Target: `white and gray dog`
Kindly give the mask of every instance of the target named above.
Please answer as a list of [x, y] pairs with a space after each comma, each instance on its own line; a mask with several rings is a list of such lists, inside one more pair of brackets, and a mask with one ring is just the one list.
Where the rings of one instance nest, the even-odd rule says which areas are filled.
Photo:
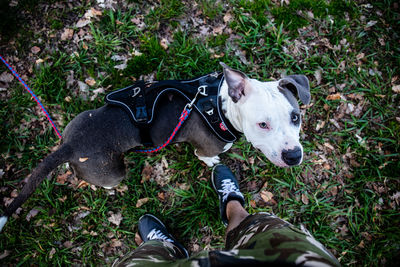
[[[291, 75], [276, 81], [264, 82], [249, 78], [242, 72], [233, 69], [222, 63], [224, 79], [219, 88], [219, 99], [221, 103], [221, 109], [227, 119], [236, 131], [243, 133], [246, 138], [255, 147], [261, 150], [272, 163], [281, 167], [287, 167], [301, 164], [303, 155], [303, 148], [299, 141], [301, 118], [296, 96], [305, 104], [310, 103], [310, 91], [308, 79], [302, 75]], [[131, 149], [141, 145], [139, 129], [132, 123], [128, 114], [120, 107], [106, 105], [95, 110], [86, 111], [80, 114], [68, 124], [63, 134], [63, 139], [59, 149], [45, 158], [33, 171], [28, 181], [19, 194], [5, 210], [0, 220], [0, 231], [10, 215], [16, 211], [35, 190], [44, 178], [54, 169], [62, 163], [68, 162], [78, 177], [92, 184], [108, 188], [118, 185], [125, 176], [125, 170], [123, 155]], [[219, 154], [229, 149], [233, 144], [222, 141], [215, 136], [198, 113], [193, 112], [184, 124], [175, 137], [173, 142], [190, 142], [195, 148], [195, 154], [210, 167], [219, 162]], [[154, 145], [158, 146], [164, 142], [172, 131], [183, 108], [187, 103], [183, 98], [169, 96], [160, 101], [157, 113], [149, 130], [150, 135]]]

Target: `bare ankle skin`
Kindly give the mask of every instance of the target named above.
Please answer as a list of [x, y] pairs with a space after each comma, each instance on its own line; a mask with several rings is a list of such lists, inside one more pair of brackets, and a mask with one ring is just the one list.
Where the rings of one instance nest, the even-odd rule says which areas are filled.
[[228, 226], [226, 230], [226, 234], [230, 231], [238, 226], [249, 214], [242, 206], [239, 201], [235, 200], [230, 200], [227, 204], [226, 212], [228, 220]]

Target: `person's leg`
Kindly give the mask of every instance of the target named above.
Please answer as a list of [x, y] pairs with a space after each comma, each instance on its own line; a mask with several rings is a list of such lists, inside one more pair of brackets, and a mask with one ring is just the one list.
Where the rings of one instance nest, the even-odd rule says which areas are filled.
[[339, 266], [340, 264], [335, 258], [323, 245], [313, 238], [309, 232], [297, 229], [289, 223], [269, 213], [260, 213], [249, 215], [244, 208], [244, 200], [243, 196], [240, 192], [238, 183], [234, 175], [226, 166], [218, 165], [213, 170], [212, 181], [214, 186], [220, 199], [221, 220], [228, 225], [226, 237], [226, 251], [218, 251], [210, 252], [210, 262], [217, 262], [221, 264], [253, 264], [271, 263], [283, 266], [309, 265], [312, 266]]
[[238, 226], [249, 214], [243, 207], [239, 201], [235, 200], [230, 200], [227, 204], [226, 212], [228, 221], [228, 225], [226, 230], [226, 234], [230, 231]]
[[172, 263], [176, 260], [189, 257], [187, 250], [170, 234], [168, 232], [164, 224], [159, 219], [152, 215], [146, 214], [140, 218], [138, 223], [139, 233], [143, 241], [143, 242], [138, 248], [124, 256], [124, 257], [113, 264], [113, 266], [124, 266], [133, 264], [150, 266], [159, 264], [164, 266], [168, 263]]

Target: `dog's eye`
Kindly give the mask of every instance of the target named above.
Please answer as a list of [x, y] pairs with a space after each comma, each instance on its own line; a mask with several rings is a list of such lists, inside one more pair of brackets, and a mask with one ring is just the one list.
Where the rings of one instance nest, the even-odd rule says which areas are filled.
[[265, 122], [260, 122], [262, 123], [258, 123], [259, 127], [263, 129], [268, 129], [269, 128], [267, 123]]
[[294, 113], [292, 113], [291, 118], [292, 122], [294, 123], [298, 122], [300, 117], [299, 116], [298, 114]]

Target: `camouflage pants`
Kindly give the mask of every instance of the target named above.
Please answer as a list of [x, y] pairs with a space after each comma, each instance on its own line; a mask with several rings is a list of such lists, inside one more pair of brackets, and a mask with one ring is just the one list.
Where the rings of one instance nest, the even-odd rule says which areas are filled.
[[341, 266], [335, 257], [305, 229], [299, 230], [289, 223], [275, 216], [268, 213], [258, 213], [249, 216], [242, 221], [239, 226], [232, 230], [227, 234], [225, 250], [221, 251], [203, 251], [187, 259], [182, 259], [183, 255], [171, 243], [157, 240], [146, 242], [117, 262], [112, 266], [225, 266], [264, 265], [273, 266], [277, 265], [282, 266]]

